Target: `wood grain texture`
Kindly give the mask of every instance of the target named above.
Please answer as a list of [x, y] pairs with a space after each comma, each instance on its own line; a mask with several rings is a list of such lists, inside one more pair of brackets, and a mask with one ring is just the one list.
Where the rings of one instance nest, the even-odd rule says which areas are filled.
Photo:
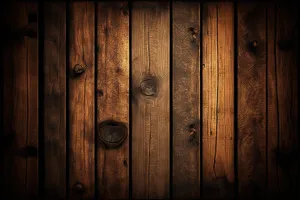
[[[97, 25], [98, 29], [97, 38], [97, 47], [98, 51], [97, 61], [98, 65], [97, 74], [97, 124], [100, 125], [103, 121], [112, 120], [125, 124], [129, 131], [129, 16], [128, 5], [126, 2], [98, 3], [97, 12]], [[104, 144], [100, 144], [97, 150], [98, 165], [97, 168], [97, 177], [99, 188], [99, 199], [129, 199], [129, 136], [127, 134], [127, 138], [121, 146], [114, 149], [107, 149]]]
[[237, 88], [238, 94], [238, 148], [238, 168], [239, 190], [239, 198], [244, 199], [260, 199], [264, 197], [266, 189], [266, 108], [266, 22], [266, 4], [239, 3], [238, 6], [238, 70], [238, 84]]
[[173, 81], [173, 131], [173, 163], [171, 163], [173, 166], [173, 199], [196, 199], [200, 198], [200, 26], [200, 3], [193, 3], [173, 2], [173, 37], [173, 46], [172, 50], [173, 58], [173, 67], [172, 71]]
[[299, 38], [299, 19], [297, 7], [295, 4], [278, 4], [276, 7], [276, 65], [277, 93], [278, 130], [278, 149], [277, 160], [278, 166], [279, 194], [280, 197], [291, 198], [295, 198], [299, 197], [299, 165], [300, 163], [298, 158], [299, 152], [299, 130], [298, 126], [299, 122], [298, 113], [299, 112], [298, 108], [299, 100], [297, 92], [298, 92], [298, 72], [299, 62], [298, 58], [299, 54], [298, 50]]
[[[38, 150], [38, 124], [39, 120], [38, 111], [38, 101], [39, 103], [38, 94], [38, 89], [39, 85], [38, 80], [38, 35], [37, 33], [37, 37], [32, 38], [28, 37], [27, 52], [27, 82], [28, 94], [27, 102], [28, 100], [27, 127], [27, 140], [26, 142], [28, 146], [36, 147]], [[28, 157], [27, 160], [26, 191], [29, 197], [33, 198], [38, 196], [38, 157]], [[38, 16], [38, 3], [27, 3], [27, 17], [29, 26], [32, 30], [37, 32], [38, 28], [38, 24], [37, 21], [30, 21], [28, 16], [32, 16], [36, 14]]]
[[48, 198], [63, 199], [66, 197], [66, 127], [66, 80], [66, 3], [45, 2], [44, 7], [44, 127], [45, 177], [45, 194]]
[[[170, 115], [169, 111], [170, 107], [170, 49], [170, 12], [169, 3], [161, 2], [134, 2], [132, 12], [132, 88], [132, 186], [132, 194], [134, 199], [165, 199], [169, 197], [170, 162], [170, 134], [169, 130], [170, 126]], [[157, 92], [152, 96], [148, 96], [141, 94], [143, 88], [146, 91], [155, 91], [155, 83]], [[153, 80], [152, 85], [147, 83], [145, 88], [139, 87], [144, 79], [149, 79]]]
[[[94, 198], [95, 176], [95, 139], [95, 108], [94, 104], [95, 100], [95, 84], [94, 47], [95, 43], [94, 38], [95, 31], [94, 14], [94, 2], [72, 2], [70, 5], [69, 50], [69, 110], [70, 143], [70, 158], [69, 163], [70, 169], [69, 186], [71, 190], [70, 194], [72, 198]], [[75, 74], [74, 69], [77, 64], [83, 67], [85, 71], [81, 74]], [[78, 182], [82, 184], [84, 191], [79, 188], [76, 189], [72, 187]]]
[[275, 52], [276, 33], [275, 26], [276, 28], [275, 15], [275, 5], [270, 3], [267, 9], [267, 105], [268, 107], [267, 114], [267, 165], [268, 163], [267, 169], [268, 175], [267, 173], [268, 181], [267, 180], [268, 188], [268, 198], [274, 198], [278, 197], [279, 193], [279, 182], [277, 173], [278, 169], [277, 161], [278, 145], [278, 119], [277, 104], [278, 102], [276, 70], [276, 50]]
[[6, 11], [7, 13], [5, 26], [8, 33], [7, 37], [3, 43], [6, 44], [4, 58], [4, 67], [3, 71], [4, 77], [3, 97], [4, 133], [7, 136], [11, 135], [10, 140], [5, 142], [5, 152], [3, 173], [5, 182], [3, 194], [1, 195], [4, 199], [13, 198], [25, 198], [32, 197], [37, 195], [37, 156], [29, 157], [25, 149], [30, 144], [33, 148], [37, 148], [38, 111], [37, 108], [38, 102], [37, 95], [38, 97], [37, 54], [37, 38], [29, 38], [26, 34], [27, 30], [36, 30], [38, 24], [29, 24], [28, 17], [29, 12], [36, 12], [36, 4], [32, 3], [23, 3], [19, 2], [10, 4]]
[[219, 198], [232, 199], [234, 196], [234, 28], [233, 3], [205, 3], [203, 6], [203, 57], [202, 74], [203, 78], [203, 115], [202, 119], [203, 129], [203, 195], [204, 199], [221, 199]]

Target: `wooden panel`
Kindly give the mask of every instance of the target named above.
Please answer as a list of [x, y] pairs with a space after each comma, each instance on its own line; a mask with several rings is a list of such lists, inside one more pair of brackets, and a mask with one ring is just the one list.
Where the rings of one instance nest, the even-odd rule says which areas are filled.
[[95, 10], [93, 2], [72, 2], [70, 5], [69, 50], [69, 106], [70, 150], [70, 161], [69, 159], [70, 170], [69, 185], [72, 198], [82, 197], [83, 198], [91, 198], [94, 196], [95, 172], [94, 166], [95, 162], [95, 142], [94, 138], [95, 130], [95, 116], [94, 109], [95, 89], [94, 70], [95, 72], [94, 59], [94, 30], [95, 26], [94, 21], [94, 10]]
[[298, 107], [298, 70], [299, 64], [298, 60], [299, 52], [297, 52], [298, 36], [299, 20], [297, 7], [293, 4], [277, 4], [276, 23], [276, 67], [277, 89], [277, 94], [278, 100], [277, 104], [278, 120], [278, 153], [277, 158], [278, 168], [279, 192], [281, 197], [296, 199], [295, 198], [299, 197], [299, 180], [300, 176], [299, 167], [299, 131], [298, 126], [299, 122], [298, 113], [299, 112]]
[[267, 81], [267, 105], [268, 103], [267, 118], [267, 164], [268, 164], [267, 169], [268, 175], [267, 173], [268, 181], [267, 180], [268, 188], [268, 198], [274, 198], [278, 197], [279, 193], [278, 189], [279, 185], [277, 172], [278, 172], [277, 158], [278, 148], [277, 150], [278, 144], [278, 118], [277, 105], [278, 101], [277, 96], [278, 96], [277, 91], [276, 65], [275, 56], [275, 50], [276, 34], [275, 29], [276, 25], [275, 18], [275, 4], [268, 4], [267, 13]]
[[239, 192], [240, 199], [252, 199], [264, 197], [266, 184], [266, 97], [266, 8], [265, 4], [250, 4], [242, 3], [238, 5], [238, 81], [237, 89], [238, 93], [238, 166]]
[[170, 62], [170, 18], [169, 3], [161, 2], [134, 2], [132, 12], [132, 94], [132, 190], [133, 199], [165, 199], [169, 197], [170, 155], [170, 136], [169, 129], [170, 115], [169, 111], [170, 107], [170, 86], [169, 82]]
[[[111, 3], [105, 2], [99, 4], [97, 10], [97, 25], [98, 29], [97, 38], [97, 45], [98, 53], [97, 60], [98, 64], [97, 77], [97, 121], [98, 125], [107, 120], [111, 120], [122, 123], [127, 127], [127, 132], [129, 129], [129, 21], [128, 4], [125, 2], [115, 2]], [[97, 150], [98, 165], [97, 168], [97, 177], [100, 195], [100, 199], [129, 199], [129, 135], [120, 147], [108, 149], [104, 144], [100, 144]]]
[[66, 41], [66, 3], [53, 3], [45, 2], [44, 7], [44, 141], [45, 171], [45, 195], [50, 198], [58, 199], [62, 199], [66, 197], [66, 118]]
[[[28, 103], [27, 120], [27, 146], [37, 148], [38, 146], [38, 111], [38, 84], [38, 41], [37, 37], [32, 38], [28, 36], [27, 53], [27, 86], [28, 90], [27, 99]], [[27, 160], [26, 190], [27, 194], [33, 198], [38, 195], [38, 157], [28, 157]], [[29, 27], [37, 34], [38, 27], [37, 18], [38, 7], [37, 3], [27, 3], [27, 15]]]
[[205, 3], [203, 6], [203, 63], [202, 67], [203, 79], [203, 140], [203, 193], [204, 199], [221, 199], [219, 198], [232, 199], [234, 196], [234, 28], [233, 3]]
[[173, 198], [178, 199], [196, 199], [200, 198], [200, 26], [200, 3], [185, 3], [177, 2], [173, 4], [173, 37], [173, 86], [173, 131], [173, 180]]
[[5, 12], [7, 12], [5, 25], [8, 35], [3, 43], [6, 44], [4, 58], [4, 67], [3, 71], [4, 77], [4, 95], [3, 99], [4, 125], [3, 129], [6, 136], [11, 135], [12, 140], [6, 142], [3, 174], [4, 172], [5, 188], [2, 197], [5, 199], [31, 197], [37, 195], [37, 145], [38, 113], [37, 109], [38, 101], [38, 87], [37, 83], [38, 79], [37, 72], [37, 40], [36, 35], [37, 23], [30, 23], [28, 19], [29, 13], [36, 12], [36, 3], [28, 4], [19, 2], [10, 5]]

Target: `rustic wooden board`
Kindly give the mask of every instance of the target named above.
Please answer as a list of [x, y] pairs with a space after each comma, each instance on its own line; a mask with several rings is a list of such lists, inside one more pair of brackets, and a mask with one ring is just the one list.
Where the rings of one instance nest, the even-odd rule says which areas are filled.
[[172, 27], [173, 33], [173, 45], [172, 49], [173, 59], [172, 71], [173, 79], [173, 135], [173, 164], [173, 177], [172, 181], [173, 187], [173, 198], [178, 199], [196, 199], [200, 198], [200, 3], [193, 3], [173, 2], [173, 23]]
[[237, 87], [238, 97], [238, 148], [238, 168], [239, 190], [239, 198], [244, 199], [264, 198], [266, 186], [266, 109], [267, 111], [266, 102], [266, 4], [240, 3], [238, 6], [238, 50], [238, 83]]
[[50, 198], [51, 197], [55, 199], [62, 199], [66, 197], [66, 118], [66, 70], [66, 3], [45, 2], [44, 7], [44, 52], [44, 130], [44, 145], [45, 175], [44, 179], [45, 195]]
[[[4, 65], [3, 73], [4, 75], [4, 95], [3, 99], [4, 125], [4, 133], [6, 136], [11, 135], [13, 140], [5, 141], [7, 147], [3, 164], [5, 162], [3, 173], [4, 173], [5, 187], [3, 194], [1, 195], [4, 199], [13, 198], [17, 198], [32, 197], [37, 195], [37, 148], [38, 113], [37, 108], [38, 102], [37, 98], [38, 94], [37, 57], [37, 37], [32, 38], [28, 37], [28, 30], [32, 30], [31, 33], [36, 31], [37, 27], [37, 23], [29, 24], [28, 15], [32, 12], [36, 12], [37, 5], [34, 3], [23, 3], [19, 2], [10, 5], [5, 12], [7, 12], [6, 19], [6, 32], [7, 36], [3, 42], [5, 44]], [[30, 145], [29, 149], [26, 145]]]
[[278, 152], [277, 156], [278, 170], [279, 192], [281, 197], [297, 199], [297, 195], [299, 198], [299, 180], [300, 176], [299, 167], [299, 130], [298, 126], [299, 122], [298, 113], [298, 103], [299, 99], [297, 94], [298, 90], [298, 72], [299, 62], [298, 58], [299, 54], [297, 44], [300, 42], [295, 38], [299, 36], [299, 20], [297, 7], [293, 4], [278, 4], [276, 10], [276, 67], [277, 89], [277, 106], [278, 118], [277, 122], [278, 132]]
[[267, 81], [267, 104], [268, 106], [267, 115], [267, 173], [268, 181], [267, 179], [268, 198], [274, 198], [278, 197], [279, 193], [278, 186], [279, 188], [278, 171], [277, 158], [278, 148], [277, 150], [278, 144], [278, 114], [277, 109], [278, 105], [277, 90], [276, 66], [275, 53], [276, 32], [275, 27], [276, 27], [275, 16], [275, 4], [268, 4], [267, 13]]
[[[128, 4], [125, 2], [116, 2], [110, 3], [106, 2], [98, 3], [97, 10], [97, 68], [97, 124], [100, 125], [107, 120], [113, 120], [121, 123], [125, 125], [127, 129], [127, 135], [129, 128], [129, 17]], [[129, 199], [129, 134], [127, 138], [121, 146], [114, 148], [107, 148], [103, 143], [98, 146], [97, 153], [97, 176], [99, 196], [100, 199]], [[99, 133], [100, 126], [96, 132]]]
[[69, 138], [70, 146], [69, 150], [70, 157], [69, 162], [70, 172], [69, 176], [70, 197], [75, 198], [79, 197], [86, 198], [93, 198], [94, 194], [95, 180], [95, 139], [95, 112], [94, 108], [95, 96], [95, 77], [94, 54], [95, 49], [94, 37], [95, 31], [94, 16], [95, 4], [92, 2], [71, 2], [70, 7], [69, 48], [69, 101], [69, 122], [70, 134]]
[[202, 119], [203, 129], [203, 195], [204, 199], [218, 199], [222, 198], [231, 199], [234, 197], [234, 26], [233, 3], [205, 3], [203, 6], [203, 63], [202, 67], [203, 85], [203, 115]]
[[[38, 95], [38, 85], [39, 87], [38, 78], [38, 34], [37, 37], [27, 37], [27, 89], [28, 96], [27, 99], [28, 103], [27, 124], [27, 146], [34, 147], [38, 149], [38, 124], [39, 120], [38, 111]], [[38, 196], [38, 159], [35, 155], [34, 157], [28, 157], [27, 159], [26, 192], [29, 196], [33, 198]], [[38, 27], [38, 3], [27, 3], [27, 13], [28, 23], [30, 28], [37, 33]]]
[[169, 111], [170, 107], [170, 35], [170, 12], [169, 3], [163, 2], [134, 2], [132, 12], [132, 81], [132, 146], [132, 194], [134, 199], [165, 199], [169, 197], [170, 162], [170, 115]]

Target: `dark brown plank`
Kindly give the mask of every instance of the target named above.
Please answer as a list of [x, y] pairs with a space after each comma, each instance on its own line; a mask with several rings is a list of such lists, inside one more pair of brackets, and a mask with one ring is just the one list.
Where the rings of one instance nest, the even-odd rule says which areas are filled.
[[238, 84], [237, 88], [238, 94], [238, 150], [238, 169], [239, 191], [239, 198], [244, 199], [250, 199], [263, 198], [266, 191], [266, 115], [266, 4], [244, 3], [240, 3], [238, 6], [238, 76]]
[[274, 198], [278, 197], [279, 193], [278, 187], [279, 187], [278, 173], [277, 156], [278, 148], [277, 150], [278, 144], [278, 119], [277, 104], [278, 102], [276, 70], [275, 49], [276, 33], [275, 29], [276, 25], [275, 18], [275, 4], [268, 4], [267, 13], [267, 102], [268, 106], [267, 115], [267, 147], [268, 147], [267, 151], [268, 155], [267, 159], [268, 169], [267, 167], [268, 177], [268, 198]]
[[170, 155], [170, 136], [169, 129], [170, 115], [169, 111], [170, 107], [170, 85], [169, 81], [170, 63], [170, 12], [169, 3], [163, 2], [134, 2], [132, 12], [132, 81], [132, 173], [132, 194], [134, 199], [165, 199], [169, 197]]
[[127, 130], [127, 135], [125, 141], [117, 147], [110, 147], [102, 143], [98, 146], [97, 153], [98, 163], [97, 170], [97, 174], [99, 197], [101, 199], [129, 199], [129, 145], [129, 95], [129, 15], [128, 4], [125, 2], [103, 2], [98, 4], [97, 11], [98, 24], [97, 41], [98, 56], [97, 57], [98, 68], [97, 73], [97, 124], [99, 125], [98, 132], [102, 127], [101, 123], [107, 120], [112, 120], [124, 124]]
[[[7, 8], [6, 25], [7, 37], [3, 43], [5, 43], [4, 66], [3, 75], [4, 73], [4, 95], [3, 99], [4, 125], [4, 135], [12, 135], [11, 140], [5, 142], [5, 148], [4, 171], [3, 169], [5, 185], [4, 193], [1, 195], [4, 199], [33, 197], [37, 195], [37, 158], [36, 151], [38, 138], [37, 137], [38, 120], [37, 116], [38, 112], [37, 107], [38, 102], [37, 65], [37, 39], [35, 34], [28, 35], [30, 29], [30, 33], [36, 33], [37, 23], [31, 24], [28, 19], [29, 12], [36, 12], [36, 4], [32, 3], [25, 3], [17, 2], [12, 4]], [[27, 148], [29, 144], [31, 148]], [[29, 173], [32, 176], [28, 177]]]
[[94, 76], [95, 70], [94, 61], [94, 37], [95, 31], [94, 16], [95, 4], [92, 2], [71, 2], [70, 5], [69, 50], [69, 94], [69, 119], [70, 137], [70, 158], [69, 162], [70, 170], [70, 180], [69, 178], [70, 195], [72, 199], [83, 198], [94, 198], [95, 176], [95, 155], [95, 143], [94, 139], [95, 133], [95, 108], [94, 104], [95, 94], [95, 83]]
[[299, 165], [299, 131], [298, 126], [299, 122], [298, 113], [299, 112], [298, 108], [299, 100], [297, 92], [298, 92], [298, 72], [299, 62], [298, 57], [299, 55], [297, 43], [299, 39], [297, 37], [299, 33], [299, 20], [297, 6], [294, 4], [278, 4], [276, 8], [277, 9], [276, 16], [276, 67], [277, 91], [278, 133], [278, 152], [277, 156], [279, 189], [279, 196], [292, 199], [299, 199], [299, 180], [300, 176]]
[[66, 121], [66, 3], [45, 2], [44, 7], [44, 144], [45, 170], [45, 194], [47, 198], [60, 199], [64, 199], [66, 196]]
[[192, 3], [174, 2], [173, 5], [173, 51], [173, 109], [173, 164], [173, 197], [176, 199], [195, 199], [200, 198], [200, 112], [200, 26], [200, 3]]
[[[38, 113], [38, 85], [39, 87], [38, 78], [38, 34], [36, 38], [28, 37], [27, 40], [27, 81], [28, 95], [27, 99], [28, 103], [27, 124], [27, 146], [34, 147], [38, 149], [38, 124], [39, 120]], [[38, 196], [38, 157], [28, 157], [27, 160], [26, 190], [27, 195], [32, 198]], [[37, 33], [38, 27], [38, 3], [27, 3], [27, 12], [29, 28]]]
[[203, 164], [203, 195], [204, 199], [233, 199], [234, 195], [234, 104], [234, 20], [233, 3], [205, 3], [203, 6], [203, 61], [202, 69], [203, 83]]

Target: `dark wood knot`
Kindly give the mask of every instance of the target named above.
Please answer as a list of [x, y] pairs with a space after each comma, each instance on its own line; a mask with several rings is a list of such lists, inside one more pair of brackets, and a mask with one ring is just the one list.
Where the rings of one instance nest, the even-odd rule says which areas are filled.
[[26, 36], [30, 38], [37, 38], [37, 31], [34, 29], [30, 28], [26, 28], [26, 30], [25, 28], [23, 33], [25, 37]]
[[279, 40], [277, 44], [280, 50], [285, 51], [289, 51], [294, 48], [294, 46], [295, 42], [292, 40]]
[[98, 134], [99, 142], [102, 142], [105, 146], [107, 148], [114, 148], [118, 147], [124, 142], [127, 137], [127, 129], [125, 125], [123, 123], [112, 120], [108, 120], [103, 122], [99, 125], [99, 130]]
[[198, 29], [193, 27], [190, 27], [189, 29], [192, 33], [193, 34], [197, 34], [198, 33]]
[[128, 4], [123, 4], [122, 3], [121, 8], [123, 15], [127, 16], [128, 14], [129, 16], [129, 9]]
[[74, 66], [73, 71], [73, 72], [75, 76], [79, 76], [85, 72], [85, 68], [82, 66], [78, 64]]
[[189, 132], [190, 136], [193, 136], [197, 133], [196, 124], [191, 124], [189, 127]]
[[17, 156], [24, 157], [22, 158], [33, 157], [37, 157], [38, 155], [38, 151], [36, 147], [32, 146], [27, 146], [23, 148], [22, 148], [17, 151]]
[[30, 12], [32, 13], [28, 13], [28, 23], [36, 23], [38, 18], [37, 15], [37, 13], [35, 12]]
[[76, 182], [73, 186], [73, 191], [74, 193], [82, 195], [85, 191], [86, 190], [83, 184], [79, 182]]
[[260, 43], [256, 40], [254, 40], [250, 42], [251, 47], [253, 48], [257, 48], [259, 44]]
[[157, 92], [157, 85], [155, 80], [153, 79], [145, 79], [147, 80], [143, 80], [140, 85], [141, 93], [146, 96], [154, 96]]

